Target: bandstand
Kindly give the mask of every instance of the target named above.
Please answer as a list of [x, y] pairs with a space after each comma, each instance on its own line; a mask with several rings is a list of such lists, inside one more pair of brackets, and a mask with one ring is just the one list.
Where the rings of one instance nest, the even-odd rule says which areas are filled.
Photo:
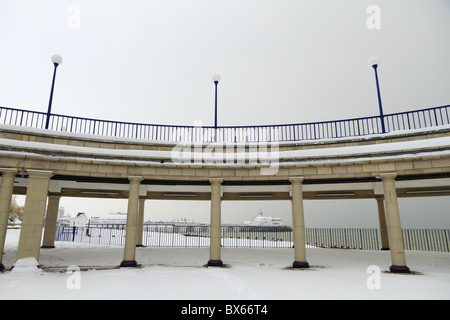
[[75, 117], [0, 107], [0, 250], [4, 246], [10, 202], [13, 194], [25, 195], [25, 207], [16, 259], [34, 257], [38, 262], [41, 247], [50, 248], [54, 246], [54, 241], [58, 206], [61, 197], [119, 198], [128, 199], [126, 234], [123, 262], [118, 261], [123, 268], [137, 266], [135, 255], [138, 236], [142, 228], [145, 199], [188, 200], [203, 200], [211, 202], [211, 236], [208, 266], [222, 266], [220, 229], [221, 225], [221, 202], [232, 200], [290, 200], [292, 204], [292, 219], [294, 241], [292, 267], [308, 269], [303, 203], [304, 199], [374, 199], [378, 205], [379, 227], [383, 249], [390, 249], [391, 255], [390, 272], [409, 272], [404, 251], [397, 197], [450, 196], [450, 105], [387, 115], [343, 120], [297, 124], [238, 127], [204, 127], [142, 124]]

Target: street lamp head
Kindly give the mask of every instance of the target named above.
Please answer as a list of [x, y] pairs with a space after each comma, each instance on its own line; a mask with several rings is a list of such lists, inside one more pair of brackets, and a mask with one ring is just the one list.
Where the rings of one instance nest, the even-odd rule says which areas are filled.
[[221, 79], [220, 75], [219, 74], [215, 74], [212, 78], [213, 82], [217, 84]]
[[62, 57], [60, 55], [56, 54], [51, 57], [51, 61], [56, 65], [58, 65], [62, 63]]
[[370, 58], [368, 62], [369, 64], [369, 66], [376, 68], [378, 65], [380, 61], [380, 59], [378, 57], [374, 56]]

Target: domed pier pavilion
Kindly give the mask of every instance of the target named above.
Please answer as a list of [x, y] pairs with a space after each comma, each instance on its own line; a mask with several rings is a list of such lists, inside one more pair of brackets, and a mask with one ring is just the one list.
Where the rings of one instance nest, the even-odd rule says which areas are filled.
[[[211, 233], [209, 266], [221, 266], [221, 202], [229, 200], [291, 200], [294, 241], [292, 266], [302, 268], [309, 266], [305, 248], [304, 199], [352, 199], [371, 198], [378, 203], [379, 224], [382, 247], [391, 251], [390, 271], [395, 272], [409, 272], [404, 251], [397, 197], [450, 196], [450, 105], [381, 116], [311, 123], [238, 127], [204, 127], [144, 124], [82, 118], [53, 114], [47, 119], [47, 113], [0, 107], [0, 245], [3, 250], [10, 202], [13, 194], [27, 195], [16, 259], [34, 257], [38, 261], [41, 247], [53, 247], [58, 207], [61, 197], [121, 198], [128, 199], [126, 234], [122, 266], [137, 266], [135, 256], [137, 235], [143, 222], [143, 208], [146, 199], [164, 199], [203, 200], [211, 202]], [[48, 119], [48, 130], [44, 128]]]

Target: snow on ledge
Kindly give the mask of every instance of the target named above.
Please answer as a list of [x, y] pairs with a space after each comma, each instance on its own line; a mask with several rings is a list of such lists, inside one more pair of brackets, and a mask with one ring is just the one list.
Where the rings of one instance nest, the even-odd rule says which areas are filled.
[[[127, 162], [132, 162], [139, 165], [154, 164], [167, 167], [181, 165], [186, 165], [198, 167], [208, 166], [221, 167], [258, 167], [276, 163], [285, 166], [293, 165], [297, 163], [306, 164], [311, 162], [315, 164], [324, 163], [338, 163], [350, 161], [361, 161], [404, 158], [432, 155], [450, 155], [450, 136], [442, 137], [429, 137], [425, 139], [405, 141], [398, 141], [349, 146], [326, 146], [324, 140], [314, 142], [315, 148], [299, 150], [279, 150], [279, 145], [275, 144], [246, 150], [237, 148], [237, 152], [230, 152], [219, 143], [216, 148], [209, 148], [196, 153], [196, 146], [187, 144], [187, 148], [182, 148], [179, 143], [170, 150], [148, 150], [100, 148], [27, 141], [0, 138], [1, 152], [5, 154], [24, 155], [38, 155], [50, 159], [85, 158], [97, 163], [110, 162], [122, 163]], [[413, 131], [417, 134], [428, 134], [450, 129], [450, 125]], [[375, 136], [386, 138], [412, 135], [412, 131], [405, 131]], [[47, 136], [51, 136], [47, 130], [25, 128], [29, 131], [24, 131], [22, 127], [13, 127], [23, 132], [43, 132]], [[358, 137], [352, 140], [354, 142], [374, 139], [375, 135], [368, 137]], [[142, 141], [147, 145], [152, 142], [141, 140], [121, 139], [125, 141], [136, 144]], [[87, 137], [89, 135], [78, 135], [63, 133], [63, 135], [72, 138], [79, 136]], [[290, 143], [291, 146], [307, 145], [305, 141], [301, 143]], [[11, 130], [12, 126], [0, 125], [0, 129], [7, 127]], [[117, 142], [117, 139], [105, 136], [113, 142]], [[61, 138], [61, 132], [51, 131], [56, 134]], [[256, 159], [261, 160], [261, 164], [256, 163]], [[337, 139], [333, 139], [333, 143], [339, 142]], [[169, 160], [162, 164], [162, 160]]]
[[[213, 162], [231, 158], [229, 153], [223, 152], [223, 150], [214, 150], [218, 152], [204, 152], [200, 154], [193, 151], [190, 148], [188, 152], [181, 149], [177, 151], [144, 150], [107, 149], [66, 145], [57, 145], [49, 143], [23, 141], [8, 139], [0, 139], [0, 144], [3, 148], [2, 152], [18, 154], [37, 154], [32, 152], [36, 150], [50, 153], [54, 152], [81, 155], [86, 155], [90, 158], [95, 158], [99, 161], [112, 161], [116, 157], [125, 159], [116, 159], [119, 161], [124, 161], [128, 158], [165, 159], [171, 159], [177, 162], [188, 162], [195, 159], [201, 159], [204, 161]], [[338, 158], [368, 156], [372, 154], [413, 153], [420, 153], [432, 151], [434, 149], [446, 149], [450, 147], [450, 136], [448, 137], [442, 137], [400, 142], [393, 142], [377, 144], [344, 147], [322, 148], [298, 150], [285, 150], [281, 151], [268, 149], [265, 153], [251, 152], [238, 152], [232, 153], [233, 160], [242, 161], [253, 159], [265, 160], [296, 159], [298, 160], [312, 158]], [[10, 147], [18, 149], [23, 149], [23, 151], [13, 151], [5, 150], [4, 146]], [[54, 156], [48, 155], [48, 157], [57, 158]], [[61, 154], [59, 157], [64, 158]], [[70, 155], [66, 157], [74, 157]]]
[[39, 263], [37, 261], [34, 257], [26, 257], [28, 258], [23, 258], [16, 261], [11, 271], [12, 272], [16, 273], [21, 272], [36, 272], [40, 271], [39, 267]]
[[[73, 132], [59, 131], [2, 124], [0, 124], [0, 131], [12, 131], [29, 134], [35, 134], [48, 137], [57, 138], [78, 139], [86, 141], [90, 141], [110, 143], [139, 144], [146, 145], [165, 146], [188, 145], [194, 143], [199, 146], [205, 146], [211, 144], [211, 142], [187, 142], [167, 141], [143, 139], [129, 138], [77, 133]], [[311, 140], [283, 141], [261, 142], [262, 143], [277, 144], [280, 146], [299, 146], [323, 144], [351, 142], [366, 141], [371, 140], [395, 138], [415, 135], [436, 133], [442, 131], [450, 131], [450, 125], [444, 125], [440, 126], [409, 130], [399, 130], [390, 132], [383, 134], [375, 134], [360, 136], [351, 136], [336, 138], [322, 138]], [[257, 144], [259, 142], [241, 142], [237, 143], [229, 142], [221, 142], [224, 144], [229, 144], [237, 146], [253, 144]]]

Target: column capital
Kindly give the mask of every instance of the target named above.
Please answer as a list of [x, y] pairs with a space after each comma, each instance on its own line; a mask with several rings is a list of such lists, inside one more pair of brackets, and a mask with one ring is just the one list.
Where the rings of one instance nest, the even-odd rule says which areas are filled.
[[141, 176], [129, 176], [128, 178], [130, 182], [139, 182], [143, 180], [143, 177]]
[[211, 184], [221, 184], [223, 182], [223, 178], [210, 178], [209, 180]]
[[304, 177], [302, 176], [297, 176], [295, 177], [289, 177], [289, 180], [292, 184], [297, 183], [302, 183], [304, 179]]
[[19, 171], [15, 168], [0, 168], [0, 173], [5, 176], [15, 176], [18, 172]]
[[27, 169], [27, 174], [28, 172], [29, 177], [44, 178], [49, 178], [53, 176], [53, 172], [52, 171], [40, 170]]
[[396, 172], [392, 172], [390, 173], [382, 173], [379, 175], [380, 177], [383, 181], [386, 180], [395, 180], [395, 179], [397, 175], [397, 173]]

